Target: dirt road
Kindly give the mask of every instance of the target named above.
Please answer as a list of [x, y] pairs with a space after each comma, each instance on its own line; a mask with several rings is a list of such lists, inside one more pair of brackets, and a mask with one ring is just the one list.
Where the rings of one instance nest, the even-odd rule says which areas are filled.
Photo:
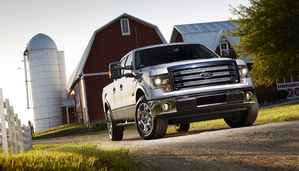
[[101, 142], [110, 148], [115, 146], [127, 149], [135, 156], [143, 162], [142, 166], [137, 170], [152, 171], [160, 170], [167, 171], [177, 171], [175, 170], [186, 171], [196, 170], [205, 171], [209, 170], [233, 171], [299, 171], [299, 121], [289, 122], [266, 124], [240, 128], [226, 128], [214, 130], [204, 130], [202, 129], [178, 134], [176, 133], [166, 134], [162, 139], [146, 140], [141, 139], [137, 133], [125, 134], [123, 141], [113, 142], [109, 141], [108, 135], [94, 136], [86, 138], [79, 138], [45, 141], [35, 141], [34, 144], [55, 143], [78, 142], [96, 141]]
[[267, 124], [241, 128], [227, 129], [227, 128], [214, 131], [208, 131], [189, 135], [168, 134], [165, 138], [145, 141], [139, 138], [128, 138], [116, 144], [130, 149], [130, 152], [138, 158], [142, 160], [143, 164], [141, 170], [149, 171], [158, 170], [184, 170], [188, 171], [193, 170], [211, 170], [232, 171], [270, 171], [299, 170], [299, 122], [290, 122]]

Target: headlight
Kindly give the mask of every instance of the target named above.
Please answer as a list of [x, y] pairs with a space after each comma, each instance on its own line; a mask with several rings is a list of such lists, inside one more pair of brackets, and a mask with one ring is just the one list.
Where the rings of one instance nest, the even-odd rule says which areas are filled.
[[171, 91], [170, 82], [169, 84], [169, 79], [168, 75], [159, 75], [161, 76], [149, 77], [149, 84], [152, 89], [163, 89], [164, 92], [169, 92]]
[[245, 81], [245, 78], [249, 78], [250, 76], [249, 75], [249, 71], [246, 65], [242, 65], [238, 66], [240, 78], [240, 81], [243, 82]]

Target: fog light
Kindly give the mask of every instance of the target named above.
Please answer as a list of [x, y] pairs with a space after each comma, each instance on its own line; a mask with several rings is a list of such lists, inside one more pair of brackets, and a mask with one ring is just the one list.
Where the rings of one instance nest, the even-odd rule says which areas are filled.
[[246, 94], [246, 98], [249, 100], [252, 100], [253, 96], [253, 95], [249, 90]]
[[171, 107], [170, 103], [166, 102], [165, 102], [163, 103], [162, 104], [162, 110], [164, 111], [168, 111], [172, 108]]

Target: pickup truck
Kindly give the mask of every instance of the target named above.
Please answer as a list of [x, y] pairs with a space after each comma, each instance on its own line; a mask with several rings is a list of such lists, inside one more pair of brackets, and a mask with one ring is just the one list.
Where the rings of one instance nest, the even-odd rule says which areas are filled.
[[124, 127], [128, 125], [136, 125], [139, 135], [144, 139], [160, 138], [164, 136], [169, 124], [173, 124], [177, 132], [188, 131], [191, 123], [201, 121], [223, 118], [230, 127], [239, 127], [252, 125], [256, 120], [258, 113], [258, 104], [254, 87], [245, 62], [239, 59], [221, 58], [215, 53], [208, 48], [201, 44], [187, 43], [171, 43], [144, 47], [135, 49], [131, 51], [121, 58], [120, 62], [114, 62], [109, 64], [109, 77], [114, 80], [112, 83], [103, 88], [102, 98], [105, 117], [109, 134], [111, 140], [122, 140]]

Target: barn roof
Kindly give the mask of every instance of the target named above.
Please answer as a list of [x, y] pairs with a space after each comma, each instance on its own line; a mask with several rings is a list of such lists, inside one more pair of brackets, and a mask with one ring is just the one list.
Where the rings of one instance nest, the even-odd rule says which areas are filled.
[[[184, 42], [197, 43], [201, 43], [205, 45], [211, 49], [211, 50], [215, 51], [216, 49], [219, 45], [220, 44], [222, 35], [225, 34], [226, 29], [227, 30], [234, 29], [238, 27], [237, 25], [230, 21], [221, 21], [217, 22], [199, 23], [193, 24], [175, 25], [173, 29], [173, 30], [170, 42], [174, 42], [179, 32], [182, 35]], [[229, 43], [234, 45], [237, 44], [239, 39], [230, 37], [226, 37], [226, 38], [229, 42]]]
[[147, 22], [128, 14], [125, 13], [121, 15], [108, 23], [95, 31], [92, 36], [82, 56], [75, 69], [70, 77], [68, 84], [68, 90], [70, 90], [75, 83], [77, 79], [79, 79], [82, 75], [83, 69], [89, 54], [91, 48], [95, 38], [96, 34], [101, 31], [108, 27], [119, 20], [120, 19], [125, 17], [135, 21], [152, 28], [156, 30], [157, 33], [161, 39], [163, 43], [167, 43], [167, 42], [157, 26]]

